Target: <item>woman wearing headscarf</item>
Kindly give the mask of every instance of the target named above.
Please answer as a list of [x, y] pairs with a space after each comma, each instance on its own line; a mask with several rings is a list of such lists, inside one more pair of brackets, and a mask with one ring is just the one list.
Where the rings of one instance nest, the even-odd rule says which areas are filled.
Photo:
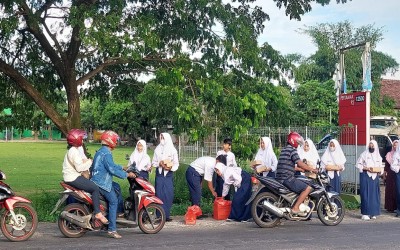
[[389, 212], [393, 212], [397, 209], [396, 198], [396, 178], [397, 176], [395, 172], [391, 169], [391, 165], [393, 165], [393, 161], [394, 155], [398, 146], [398, 140], [393, 141], [393, 142], [391, 151], [387, 153], [385, 158], [386, 158], [385, 164], [384, 175], [386, 180], [385, 191], [385, 203], [384, 208]]
[[254, 160], [256, 161], [260, 161], [263, 163], [254, 167], [256, 168], [256, 169], [258, 173], [262, 173], [263, 176], [275, 177], [275, 173], [277, 166], [277, 162], [278, 164], [277, 158], [273, 150], [271, 139], [268, 137], [261, 137], [260, 140], [259, 144], [259, 148]]
[[215, 170], [218, 176], [222, 177], [224, 181], [222, 195], [223, 198], [229, 193], [230, 185], [233, 185], [235, 188], [235, 192], [233, 196], [231, 207], [231, 211], [227, 221], [235, 220], [236, 221], [248, 221], [251, 217], [251, 204], [245, 205], [249, 199], [251, 195], [251, 179], [250, 175], [239, 167], [228, 167], [219, 161], [215, 166]]
[[[400, 170], [400, 147], [397, 145], [395, 153], [393, 154], [393, 158], [391, 166], [391, 170], [393, 170], [395, 174], [395, 182], [396, 186], [395, 190], [396, 198], [396, 209], [397, 207], [396, 213], [396, 217], [399, 217], [400, 215]], [[394, 148], [394, 143], [393, 146]]]
[[383, 173], [384, 169], [382, 166], [382, 158], [380, 155], [378, 146], [376, 140], [371, 140], [368, 145], [367, 149], [361, 154], [357, 162], [357, 167], [360, 172], [360, 186], [361, 208], [362, 220], [376, 219], [376, 216], [380, 215], [380, 198], [379, 179], [379, 175]]
[[138, 169], [139, 173], [139, 177], [141, 177], [147, 180], [149, 180], [149, 173], [151, 170], [151, 161], [149, 156], [147, 153], [147, 146], [145, 141], [143, 140], [139, 140], [136, 145], [135, 149], [131, 155], [128, 163], [128, 167], [134, 163], [135, 161], [136, 165], [137, 170]]
[[340, 194], [341, 190], [341, 179], [340, 172], [344, 171], [345, 167], [346, 158], [341, 147], [336, 139], [332, 139], [329, 143], [321, 159], [321, 167], [326, 170], [330, 179], [330, 188], [327, 190], [336, 192]]
[[[314, 168], [316, 168], [318, 161], [320, 161], [320, 158], [317, 150], [314, 144], [311, 139], [306, 139], [303, 145], [297, 148], [298, 154], [301, 160], [308, 165]], [[303, 171], [301, 174], [304, 175]]]
[[155, 188], [156, 192], [156, 196], [163, 201], [163, 206], [166, 216], [166, 221], [173, 221], [170, 217], [170, 210], [172, 206], [174, 195], [173, 177], [173, 173], [177, 170], [179, 166], [178, 154], [173, 144], [171, 137], [169, 133], [160, 133], [160, 143], [155, 149], [153, 158], [152, 162], [152, 166], [156, 168]]

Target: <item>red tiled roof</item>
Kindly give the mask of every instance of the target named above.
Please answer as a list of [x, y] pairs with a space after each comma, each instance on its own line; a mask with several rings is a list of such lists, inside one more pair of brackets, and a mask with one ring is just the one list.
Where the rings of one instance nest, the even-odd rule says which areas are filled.
[[396, 109], [400, 109], [400, 80], [382, 79], [381, 83], [381, 87], [380, 92], [381, 97], [386, 96], [391, 97], [395, 102], [395, 107]]

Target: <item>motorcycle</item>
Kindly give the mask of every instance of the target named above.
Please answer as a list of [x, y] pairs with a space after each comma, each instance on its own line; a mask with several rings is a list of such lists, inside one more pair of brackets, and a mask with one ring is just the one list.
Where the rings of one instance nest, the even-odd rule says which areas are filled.
[[[280, 224], [280, 220], [284, 219], [292, 221], [303, 221], [308, 220], [315, 208], [319, 219], [324, 224], [330, 226], [338, 225], [343, 219], [345, 214], [345, 209], [344, 204], [338, 193], [334, 192], [327, 192], [326, 187], [329, 183], [329, 176], [323, 172], [319, 171], [312, 178], [300, 177], [299, 180], [304, 181], [307, 185], [311, 186], [313, 190], [300, 206], [300, 213], [293, 214], [291, 208], [295, 203], [299, 195], [291, 191], [282, 184], [273, 178], [256, 175], [252, 176], [253, 188], [253, 193], [246, 205], [252, 203], [251, 208], [252, 217], [257, 225], [264, 228], [271, 228]], [[320, 162], [316, 163], [319, 167]]]
[[[129, 197], [124, 202], [124, 214], [123, 218], [117, 218], [117, 223], [134, 227], [139, 227], [143, 233], [150, 234], [154, 234], [159, 232], [165, 224], [166, 218], [164, 210], [162, 207], [163, 202], [155, 196], [155, 190], [151, 183], [140, 177], [128, 178], [129, 184]], [[107, 227], [102, 222], [94, 217], [92, 203], [91, 195], [84, 191], [75, 188], [63, 182], [60, 183], [64, 190], [61, 196], [51, 214], [52, 214], [71, 196], [78, 201], [67, 205], [66, 205], [60, 215], [58, 221], [58, 226], [62, 234], [70, 238], [77, 238], [83, 236], [86, 232], [94, 230], [99, 230]], [[101, 196], [101, 203], [100, 208], [103, 214], [107, 214], [108, 206], [105, 199]], [[127, 173], [132, 172], [139, 176], [139, 172], [136, 167], [135, 162], [127, 169]]]
[[7, 179], [5, 173], [0, 170], [0, 208], [2, 212], [0, 219], [0, 227], [3, 234], [8, 240], [16, 242], [24, 241], [28, 239], [35, 233], [38, 223], [38, 219], [37, 214], [35, 210], [31, 205], [31, 201], [25, 198], [15, 195], [10, 186], [2, 181]]

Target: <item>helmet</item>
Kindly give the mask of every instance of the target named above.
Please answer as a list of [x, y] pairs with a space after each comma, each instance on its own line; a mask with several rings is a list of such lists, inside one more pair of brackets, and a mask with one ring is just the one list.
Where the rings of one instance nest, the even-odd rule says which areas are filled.
[[290, 132], [287, 138], [288, 145], [289, 144], [295, 148], [296, 148], [300, 145], [301, 147], [304, 143], [304, 140], [301, 135], [296, 132]]
[[87, 133], [83, 130], [77, 129], [71, 129], [67, 135], [67, 143], [72, 146], [77, 147], [78, 147], [82, 146], [84, 137], [86, 134]]
[[106, 145], [112, 149], [115, 148], [119, 140], [119, 138], [118, 134], [113, 131], [109, 130], [104, 132], [103, 133], [101, 136], [101, 143], [104, 145]]

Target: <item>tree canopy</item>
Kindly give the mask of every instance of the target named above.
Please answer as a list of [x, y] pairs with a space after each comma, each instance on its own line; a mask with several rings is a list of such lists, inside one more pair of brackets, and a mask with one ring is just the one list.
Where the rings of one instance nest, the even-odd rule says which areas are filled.
[[[232, 68], [246, 72], [260, 75], [264, 74], [264, 61], [257, 43], [257, 37], [263, 31], [264, 23], [270, 17], [252, 0], [244, 0], [228, 2], [217, 0], [178, 0], [174, 1], [114, 0], [109, 1], [83, 0], [68, 1], [54, 0], [5, 0], [0, 3], [0, 82], [6, 85], [0, 88], [3, 93], [13, 94], [23, 92], [28, 100], [32, 100], [54, 123], [64, 134], [71, 128], [81, 126], [79, 88], [85, 87], [87, 95], [108, 96], [109, 90], [131, 79], [137, 79], [139, 75], [171, 70], [186, 64], [187, 69], [201, 67], [207, 78], [212, 78], [218, 71], [227, 72]], [[330, 0], [312, 0], [300, 1], [274, 0], [278, 8], [285, 8], [287, 15], [291, 18], [300, 19], [301, 15], [311, 10], [311, 3], [328, 4]], [[62, 102], [67, 103], [67, 112], [61, 111], [55, 106]], [[337, 0], [338, 4], [347, 0]]]

